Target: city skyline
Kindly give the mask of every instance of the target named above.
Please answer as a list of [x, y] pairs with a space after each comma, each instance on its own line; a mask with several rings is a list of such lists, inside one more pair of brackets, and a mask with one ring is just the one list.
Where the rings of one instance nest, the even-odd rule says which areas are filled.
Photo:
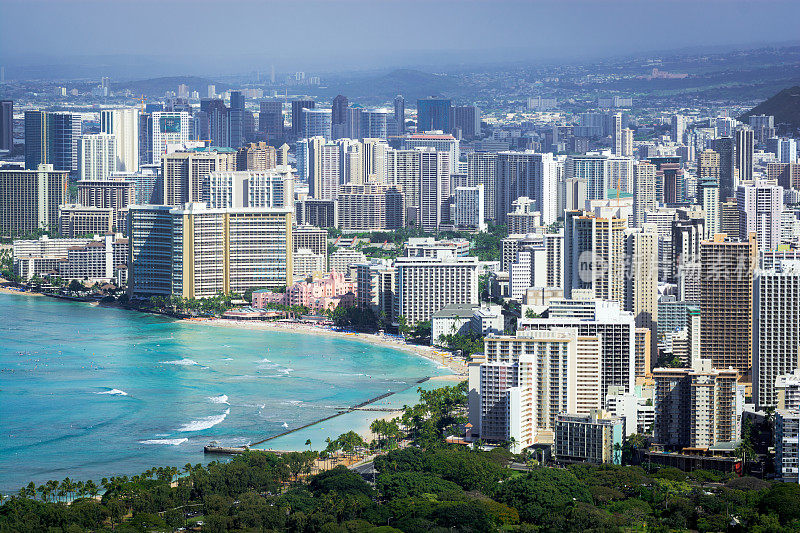
[[301, 1], [209, 0], [0, 0], [0, 427], [0, 531], [396, 532], [625, 531], [800, 531], [800, 44], [796, 31], [800, 3], [781, 0], [552, 1], [360, 0]]

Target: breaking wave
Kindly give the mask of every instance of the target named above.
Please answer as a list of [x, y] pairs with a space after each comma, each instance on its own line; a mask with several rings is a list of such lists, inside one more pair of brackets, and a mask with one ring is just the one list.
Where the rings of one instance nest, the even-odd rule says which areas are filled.
[[198, 431], [208, 429], [224, 421], [231, 409], [226, 409], [225, 413], [218, 415], [214, 415], [190, 422], [181, 426], [177, 431], [188, 432]]

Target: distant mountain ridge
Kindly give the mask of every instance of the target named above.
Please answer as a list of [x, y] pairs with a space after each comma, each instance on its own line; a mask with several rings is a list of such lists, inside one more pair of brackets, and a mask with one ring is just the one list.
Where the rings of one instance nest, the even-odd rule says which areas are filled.
[[795, 86], [784, 89], [775, 95], [760, 104], [738, 118], [741, 122], [748, 122], [749, 117], [755, 115], [772, 115], [776, 125], [783, 123], [788, 123], [794, 131], [800, 127], [800, 86]]

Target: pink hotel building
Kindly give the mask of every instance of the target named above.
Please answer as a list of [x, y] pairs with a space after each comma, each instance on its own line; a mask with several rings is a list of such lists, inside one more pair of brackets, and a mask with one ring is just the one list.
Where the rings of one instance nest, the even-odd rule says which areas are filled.
[[258, 308], [263, 308], [269, 303], [288, 305], [300, 305], [305, 306], [316, 312], [328, 309], [334, 309], [339, 305], [352, 306], [356, 304], [354, 282], [346, 280], [343, 274], [332, 271], [323, 278], [308, 282], [304, 281], [298, 282], [287, 288], [286, 293], [279, 293], [264, 289], [252, 293], [252, 306]]

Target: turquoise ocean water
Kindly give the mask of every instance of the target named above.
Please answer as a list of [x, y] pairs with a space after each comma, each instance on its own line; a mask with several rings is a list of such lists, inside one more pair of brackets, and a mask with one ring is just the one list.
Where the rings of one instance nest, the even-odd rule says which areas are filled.
[[[0, 294], [0, 491], [7, 494], [32, 480], [38, 484], [51, 479], [90, 479], [141, 472], [153, 466], [176, 466], [207, 461], [201, 448], [214, 439], [223, 445], [244, 445], [333, 414], [337, 407], [351, 406], [390, 391], [402, 390], [423, 377], [450, 373], [434, 363], [408, 353], [349, 340], [290, 333], [254, 331], [181, 322], [135, 312], [30, 296]], [[299, 449], [309, 437], [315, 450], [324, 448], [324, 439], [365, 425], [383, 413], [350, 413], [260, 446], [275, 449]], [[399, 406], [416, 401], [415, 388], [383, 401], [379, 405]]]

